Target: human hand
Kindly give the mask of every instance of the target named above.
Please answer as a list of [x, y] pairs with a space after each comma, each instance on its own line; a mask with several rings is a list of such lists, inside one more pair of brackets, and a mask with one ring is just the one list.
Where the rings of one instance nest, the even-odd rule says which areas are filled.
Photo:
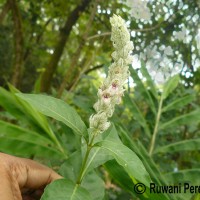
[[[27, 159], [23, 158], [20, 158], [5, 154], [0, 152], [0, 181], [1, 179], [0, 188], [0, 199], [3, 200], [34, 200], [40, 197], [41, 195], [42, 191], [46, 185], [57, 179], [63, 178], [51, 169], [32, 160]], [[31, 195], [26, 191], [31, 191], [32, 189], [32, 193]], [[33, 191], [35, 192], [33, 195]]]

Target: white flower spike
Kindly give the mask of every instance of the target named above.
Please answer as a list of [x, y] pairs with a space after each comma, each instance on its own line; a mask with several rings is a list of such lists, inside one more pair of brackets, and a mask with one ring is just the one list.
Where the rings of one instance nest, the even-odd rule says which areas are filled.
[[90, 116], [90, 128], [94, 134], [98, 134], [103, 132], [109, 128], [110, 124], [107, 119], [113, 115], [115, 105], [120, 103], [122, 97], [124, 92], [124, 85], [126, 82], [129, 75], [128, 65], [132, 63], [133, 58], [131, 55], [133, 48], [133, 44], [130, 40], [130, 35], [124, 20], [119, 16], [115, 15], [109, 19], [112, 27], [111, 40], [113, 44], [115, 51], [111, 54], [114, 61], [111, 65], [109, 69], [107, 78], [104, 81], [102, 85], [98, 91], [98, 101], [94, 104], [94, 108], [96, 112], [96, 114]]

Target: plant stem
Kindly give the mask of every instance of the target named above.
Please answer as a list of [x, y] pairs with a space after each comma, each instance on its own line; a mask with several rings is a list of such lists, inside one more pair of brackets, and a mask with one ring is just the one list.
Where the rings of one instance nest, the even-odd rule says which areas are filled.
[[51, 138], [55, 143], [60, 151], [64, 154], [66, 158], [68, 158], [68, 154], [67, 156], [66, 152], [60, 143], [56, 136], [51, 129], [47, 129], [50, 134], [49, 134]]
[[59, 141], [58, 142], [57, 138], [55, 138], [55, 141], [60, 151], [64, 154], [67, 159], [68, 157], [68, 155], [67, 155], [65, 150], [64, 149], [61, 145]]
[[93, 136], [90, 142], [87, 146], [87, 150], [83, 161], [79, 175], [76, 183], [79, 184], [81, 184], [83, 177], [83, 173], [89, 156], [89, 154], [93, 146], [92, 145], [94, 144], [92, 144], [95, 137], [95, 134], [93, 134]]
[[160, 118], [162, 111], [163, 98], [161, 94], [161, 97], [159, 103], [158, 111], [157, 113], [156, 120], [153, 133], [150, 145], [149, 151], [149, 155], [151, 156], [154, 149], [156, 137], [158, 131], [158, 127], [160, 119]]

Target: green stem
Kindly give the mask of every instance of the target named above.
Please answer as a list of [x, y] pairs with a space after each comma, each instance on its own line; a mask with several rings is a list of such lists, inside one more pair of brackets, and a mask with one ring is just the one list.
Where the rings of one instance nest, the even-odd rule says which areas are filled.
[[64, 149], [61, 145], [59, 141], [53, 132], [53, 131], [50, 130], [51, 135], [50, 133], [50, 135], [53, 140], [57, 146], [60, 151], [64, 154], [66, 158], [68, 157]]
[[161, 94], [161, 97], [159, 103], [158, 111], [157, 113], [156, 120], [153, 133], [150, 145], [149, 151], [149, 155], [151, 156], [153, 152], [155, 145], [156, 136], [158, 131], [158, 127], [162, 111], [163, 98]]
[[58, 142], [57, 138], [55, 138], [55, 141], [60, 151], [64, 154], [66, 158], [68, 157], [65, 150], [64, 149], [61, 145], [59, 141]]
[[77, 180], [77, 184], [81, 184], [82, 181], [85, 168], [89, 155], [90, 152], [93, 146], [93, 142], [95, 137], [95, 134], [93, 134], [93, 136], [90, 142], [87, 146], [87, 150], [84, 158], [80, 172]]

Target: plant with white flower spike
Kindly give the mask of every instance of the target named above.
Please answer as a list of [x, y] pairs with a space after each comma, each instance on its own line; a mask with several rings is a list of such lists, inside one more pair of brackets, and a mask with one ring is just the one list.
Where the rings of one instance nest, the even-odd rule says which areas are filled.
[[133, 48], [133, 44], [130, 40], [130, 35], [124, 20], [120, 16], [114, 15], [110, 20], [112, 28], [111, 38], [115, 51], [111, 54], [114, 61], [111, 65], [109, 69], [107, 78], [106, 78], [101, 86], [98, 91], [98, 101], [94, 104], [94, 108], [97, 114], [91, 115], [90, 120], [90, 128], [94, 134], [98, 134], [103, 132], [109, 128], [110, 124], [107, 119], [113, 115], [115, 105], [120, 103], [124, 90], [124, 85], [126, 82], [129, 75], [128, 65], [132, 63], [133, 58], [131, 55]]

